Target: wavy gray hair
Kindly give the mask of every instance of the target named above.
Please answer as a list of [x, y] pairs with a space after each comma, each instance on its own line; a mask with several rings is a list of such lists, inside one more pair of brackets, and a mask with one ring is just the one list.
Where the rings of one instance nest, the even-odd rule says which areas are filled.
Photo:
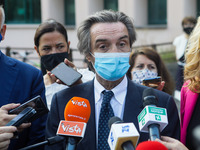
[[91, 40], [90, 29], [93, 24], [98, 23], [108, 23], [119, 22], [123, 23], [126, 27], [128, 31], [130, 43], [130, 47], [132, 47], [132, 44], [135, 42], [136, 38], [136, 34], [132, 19], [123, 13], [121, 12], [117, 12], [110, 10], [103, 10], [98, 12], [96, 12], [93, 16], [92, 14], [89, 18], [82, 22], [77, 31], [78, 40], [79, 40], [78, 44], [77, 46], [80, 52], [81, 53], [87, 55], [88, 55], [91, 49]]
[[0, 9], [2, 17], [1, 15], [1, 30], [3, 26], [5, 21], [5, 15], [4, 10], [2, 5], [0, 5]]

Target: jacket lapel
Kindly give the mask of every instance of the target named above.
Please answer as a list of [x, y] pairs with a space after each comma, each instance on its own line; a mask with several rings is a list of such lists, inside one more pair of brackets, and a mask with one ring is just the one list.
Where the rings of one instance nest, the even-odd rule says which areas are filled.
[[133, 82], [128, 79], [128, 85], [126, 98], [124, 112], [123, 121], [126, 122], [133, 122], [136, 127], [138, 130], [139, 131], [137, 118], [138, 114], [142, 111], [143, 107], [142, 102], [142, 92], [141, 94], [139, 90], [138, 90], [134, 84]]
[[[95, 108], [94, 91], [94, 80], [87, 83], [90, 85], [86, 86], [85, 86], [84, 90], [85, 92], [83, 94], [85, 98], [89, 100], [91, 108], [91, 112], [89, 121], [88, 121], [86, 130], [84, 138], [81, 143], [85, 146], [84, 147], [85, 150], [95, 150], [96, 148], [96, 131], [95, 114]], [[83, 147], [81, 148], [82, 150], [83, 148]]]
[[192, 114], [194, 110], [194, 108], [196, 104], [198, 97], [198, 93], [193, 93], [193, 92], [189, 90], [186, 92], [188, 92], [185, 105], [185, 110], [184, 117], [186, 128], [187, 128], [191, 118]]

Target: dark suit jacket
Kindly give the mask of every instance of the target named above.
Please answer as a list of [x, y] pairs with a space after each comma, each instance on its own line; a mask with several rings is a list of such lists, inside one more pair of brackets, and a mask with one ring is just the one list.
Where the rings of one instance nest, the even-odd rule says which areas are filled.
[[[3, 105], [10, 103], [23, 103], [28, 100], [40, 94], [46, 104], [45, 93], [45, 89], [43, 81], [43, 77], [41, 71], [32, 66], [14, 59], [6, 56], [0, 51], [0, 107]], [[24, 147], [27, 145], [35, 143], [40, 141], [44, 139], [45, 125], [46, 123], [47, 115], [45, 115], [33, 122], [32, 123], [31, 127], [26, 129], [19, 135], [19, 139], [17, 140], [11, 140], [11, 143], [9, 149], [17, 149], [20, 147]]]
[[[55, 94], [52, 101], [51, 108], [47, 121], [46, 134], [47, 137], [51, 137], [56, 135], [56, 133], [60, 120], [64, 120], [64, 110], [67, 103], [72, 97], [76, 96], [85, 98], [89, 100], [91, 107], [91, 115], [89, 120], [87, 124], [85, 135], [82, 141], [78, 145], [77, 150], [96, 150], [96, 136], [95, 115], [94, 84], [94, 80], [80, 85], [75, 86], [61, 91]], [[142, 98], [143, 90], [148, 87], [135, 84], [130, 80], [128, 80], [128, 85], [124, 113], [123, 122], [133, 122], [139, 132], [137, 116], [141, 112], [143, 108], [142, 104], [143, 104]], [[168, 119], [169, 123], [167, 127], [162, 131], [161, 135], [166, 135], [174, 138], [179, 139], [180, 131], [180, 125], [178, 113], [177, 108], [173, 99], [171, 96], [161, 91], [156, 90], [156, 95], [159, 101], [158, 103], [158, 107], [162, 107], [167, 109]], [[61, 144], [57, 144], [50, 147], [46, 147], [47, 150], [55, 149], [58, 150], [65, 149], [66, 145], [64, 142]], [[148, 140], [150, 136], [146, 133], [140, 133], [140, 137], [139, 142]]]

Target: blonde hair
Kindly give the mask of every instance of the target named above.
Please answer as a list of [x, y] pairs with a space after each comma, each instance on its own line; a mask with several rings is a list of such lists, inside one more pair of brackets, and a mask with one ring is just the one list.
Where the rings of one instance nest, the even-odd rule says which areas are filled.
[[190, 90], [196, 93], [200, 93], [200, 17], [198, 17], [198, 21], [194, 29], [193, 30], [191, 35], [188, 41], [185, 57], [186, 59], [186, 63], [184, 73], [184, 77], [185, 81], [189, 80], [190, 81], [188, 85], [187, 85]]

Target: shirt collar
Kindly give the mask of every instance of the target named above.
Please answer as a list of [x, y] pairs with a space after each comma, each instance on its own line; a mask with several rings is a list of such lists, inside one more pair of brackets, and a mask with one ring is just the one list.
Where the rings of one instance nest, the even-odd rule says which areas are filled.
[[[114, 98], [121, 104], [123, 104], [124, 101], [126, 96], [127, 91], [127, 87], [128, 83], [126, 75], [125, 75], [122, 81], [115, 87], [111, 90], [114, 94]], [[103, 97], [102, 91], [106, 89], [97, 81], [96, 76], [94, 82], [95, 92], [95, 105], [100, 99], [102, 95]]]

